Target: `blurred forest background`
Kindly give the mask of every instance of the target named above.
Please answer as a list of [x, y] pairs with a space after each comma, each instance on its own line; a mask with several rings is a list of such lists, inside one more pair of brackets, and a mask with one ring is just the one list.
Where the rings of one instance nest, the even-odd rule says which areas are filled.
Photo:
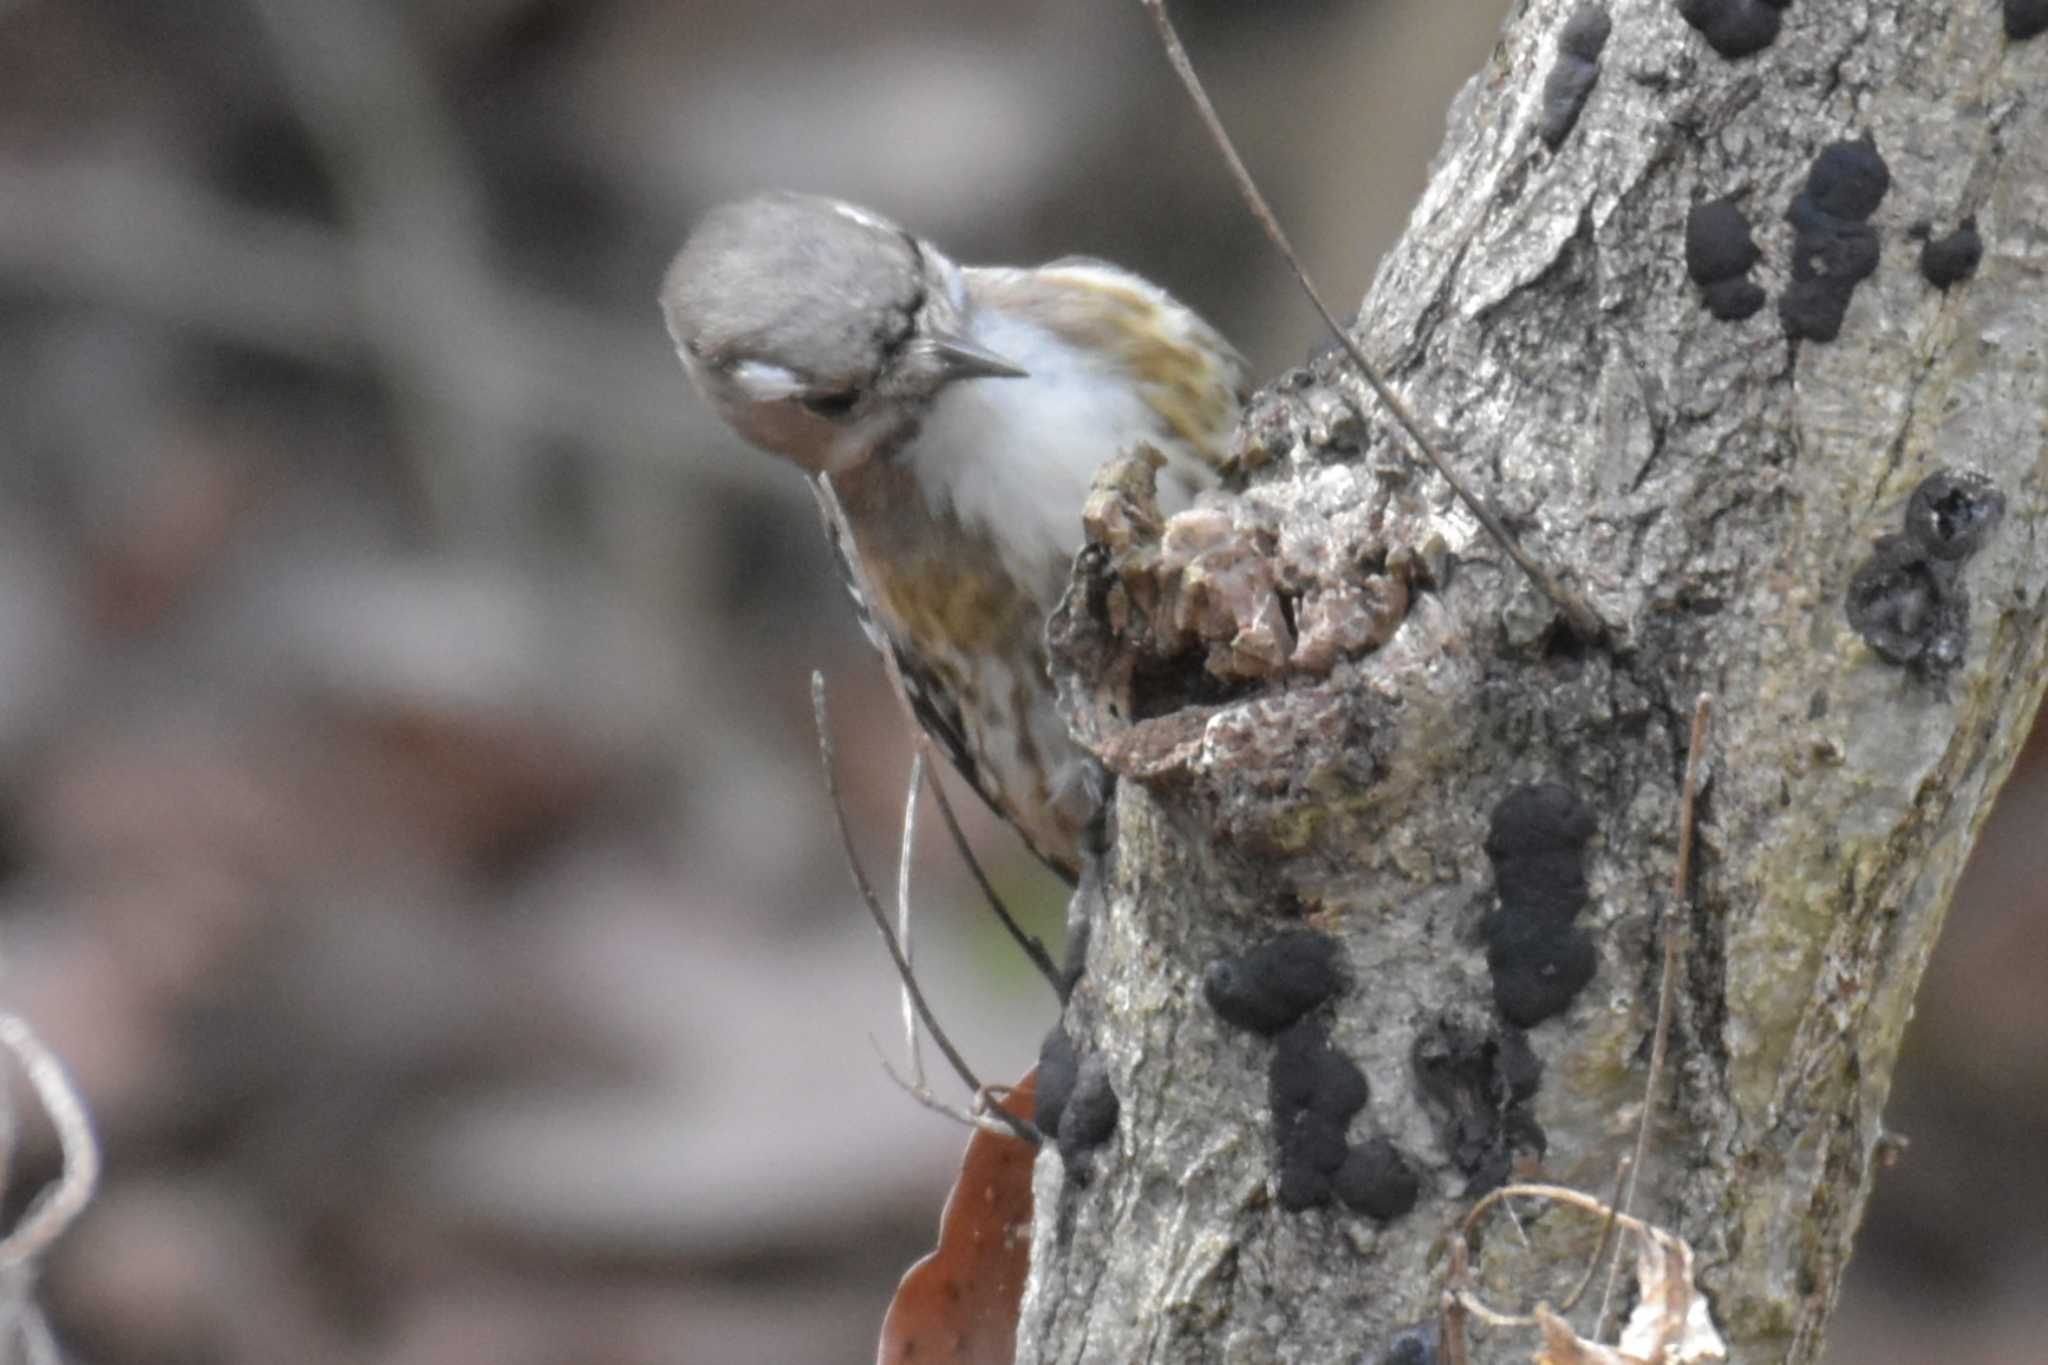
[[[775, 185], [834, 192], [884, 211], [971, 262], [1102, 254], [1156, 278], [1236, 337], [1265, 377], [1300, 361], [1318, 339], [1307, 312], [1232, 196], [1133, 4], [1097, 0], [751, 0], [0, 0], [0, 989], [75, 1069], [107, 1145], [105, 1188], [48, 1266], [42, 1297], [72, 1360], [117, 1365], [861, 1362], [898, 1273], [929, 1244], [963, 1134], [905, 1099], [879, 1069], [897, 1034], [893, 985], [830, 839], [806, 705], [809, 669], [829, 674], [859, 830], [878, 872], [887, 867], [908, 750], [794, 471], [738, 447], [689, 393], [654, 306], [662, 268], [698, 214], [720, 199]], [[1881, 1182], [1836, 1337], [1838, 1362], [2035, 1360], [2048, 1329], [2048, 1231], [2041, 1154], [2048, 1131], [2048, 752], [2037, 742], [1993, 819], [1929, 978], [1892, 1114], [1912, 1144]], [[1504, 8], [1497, 0], [1185, 0], [1176, 8], [1222, 107], [1333, 300], [1357, 301], [1419, 188], [1452, 92], [1486, 60]], [[1023, 1070], [1053, 1003], [994, 933], [939, 836], [920, 865], [926, 978], [966, 1050], [991, 1078]], [[974, 834], [1017, 901], [1055, 925], [1058, 896], [1005, 832], [978, 817]], [[55, 1163], [48, 1133], [28, 1130], [10, 1197], [15, 1207]]]

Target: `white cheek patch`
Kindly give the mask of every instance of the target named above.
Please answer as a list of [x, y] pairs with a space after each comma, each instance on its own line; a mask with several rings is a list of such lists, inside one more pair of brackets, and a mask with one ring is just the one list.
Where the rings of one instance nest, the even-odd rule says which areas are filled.
[[841, 201], [832, 201], [832, 209], [839, 215], [863, 227], [892, 236], [900, 231], [895, 225], [858, 206]]
[[757, 361], [741, 361], [730, 370], [730, 378], [749, 400], [758, 403], [778, 401], [793, 397], [806, 387], [796, 374], [784, 367]]

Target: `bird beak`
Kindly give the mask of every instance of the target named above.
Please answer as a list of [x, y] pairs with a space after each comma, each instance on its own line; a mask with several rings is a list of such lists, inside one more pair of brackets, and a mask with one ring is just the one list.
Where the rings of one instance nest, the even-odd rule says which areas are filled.
[[1028, 378], [1027, 371], [996, 354], [957, 337], [941, 335], [933, 338], [929, 344], [932, 352], [941, 361], [947, 380], [980, 378]]

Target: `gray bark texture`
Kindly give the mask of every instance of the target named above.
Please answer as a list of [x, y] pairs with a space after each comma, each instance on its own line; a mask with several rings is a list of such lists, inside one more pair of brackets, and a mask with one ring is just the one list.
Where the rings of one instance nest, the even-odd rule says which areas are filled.
[[[1553, 152], [1536, 132], [1561, 30], [1579, 0], [1528, 0], [1454, 106], [1430, 187], [1364, 303], [1357, 335], [1539, 557], [1563, 571], [1612, 629], [1582, 644], [1408, 449], [1336, 356], [1274, 382], [1248, 410], [1238, 452], [1247, 488], [1160, 527], [1135, 460], [1100, 481], [1074, 589], [1051, 630], [1068, 717], [1118, 780], [1102, 876], [1077, 901], [1092, 933], [1064, 1029], [1121, 1103], [1107, 1142], [1042, 1153], [1019, 1361], [1426, 1361], [1439, 1305], [1454, 1231], [1476, 1194], [1511, 1172], [1608, 1194], [1641, 1114], [1693, 698], [1715, 696], [1671, 1052], [1635, 1212], [1689, 1240], [1731, 1360], [1814, 1360], [1885, 1144], [1881, 1115], [1915, 991], [1961, 867], [2042, 696], [2048, 523], [2048, 37], [2010, 41], [1990, 1], [1800, 0], [1769, 47], [1735, 61], [1717, 54], [1669, 0], [1611, 0], [1612, 31], [1578, 122]], [[1420, 1201], [1382, 1222], [1333, 1200], [1290, 1211], [1274, 1119], [1276, 1041], [1222, 1019], [1204, 996], [1212, 964], [1304, 928], [1332, 937], [1347, 986], [1313, 1015], [1371, 1092], [1343, 1132], [1350, 1151], [1386, 1138], [1419, 1174]], [[1825, 148], [1870, 138], [1890, 182], [1867, 221], [1881, 250], [1832, 341], [1790, 340], [1778, 306], [1814, 246], [1787, 217]], [[1599, 1234], [1585, 1214], [1534, 1207], [1488, 1221], [1477, 1277], [1496, 1308], [1560, 1301]], [[1689, 211], [1729, 196], [1755, 230], [1765, 307], [1734, 322], [1711, 316], [1684, 258]], [[1592, 831], [1580, 865], [1571, 840], [1488, 856], [1503, 798], [1532, 785], [1567, 789]], [[1944, 292], [1921, 276], [1919, 224], [1939, 237], [1974, 216], [1982, 267]], [[1591, 981], [1545, 1018], [1508, 978], [1533, 960], [1539, 988], [1569, 975], [1575, 932], [1591, 945]], [[1473, 1360], [1530, 1360], [1532, 1333], [1476, 1333]], [[1532, 950], [1513, 934], [1520, 913], [1553, 936]], [[1526, 895], [1506, 883], [1531, 866], [1556, 874]], [[1551, 886], [1566, 904], [1516, 909]], [[1858, 592], [1879, 624], [1851, 622]]]

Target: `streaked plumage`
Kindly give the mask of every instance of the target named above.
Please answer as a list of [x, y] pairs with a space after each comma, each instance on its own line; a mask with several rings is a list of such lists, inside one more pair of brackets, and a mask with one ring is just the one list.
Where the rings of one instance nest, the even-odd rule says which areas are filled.
[[990, 805], [1012, 822], [1045, 860], [1072, 878], [1091, 809], [1084, 758], [1054, 713], [1042, 633], [1081, 541], [1080, 513], [1095, 470], [1121, 450], [1142, 440], [1164, 452], [1159, 495], [1169, 513], [1213, 481], [1248, 382], [1244, 363], [1213, 329], [1154, 285], [1100, 261], [1069, 259], [1030, 269], [959, 267], [934, 248], [864, 210], [807, 195], [775, 194], [726, 206], [707, 216], [672, 265], [661, 297], [669, 328], [692, 379], [743, 437], [829, 479], [843, 507], [871, 600], [859, 604], [871, 639], [897, 658], [920, 718]]

